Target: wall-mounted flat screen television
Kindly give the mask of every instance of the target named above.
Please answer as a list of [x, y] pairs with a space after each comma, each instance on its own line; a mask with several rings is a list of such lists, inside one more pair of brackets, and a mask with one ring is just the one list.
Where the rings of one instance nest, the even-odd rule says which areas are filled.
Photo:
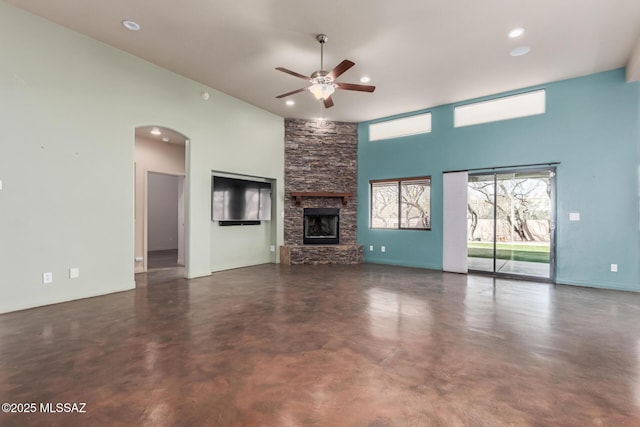
[[213, 175], [212, 180], [212, 220], [216, 221], [220, 221], [220, 225], [233, 225], [237, 222], [242, 225], [271, 219], [271, 184], [268, 182], [264, 182]]

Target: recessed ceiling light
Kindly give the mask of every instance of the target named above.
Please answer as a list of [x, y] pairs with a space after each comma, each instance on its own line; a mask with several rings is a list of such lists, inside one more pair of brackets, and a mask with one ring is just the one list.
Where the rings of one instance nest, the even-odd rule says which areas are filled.
[[135, 21], [129, 20], [124, 20], [123, 19], [122, 24], [126, 29], [133, 31], [139, 31], [141, 28], [141, 26], [137, 23]]
[[363, 83], [369, 83], [371, 80], [372, 79], [368, 76], [363, 76], [360, 78], [360, 82]]
[[530, 48], [527, 46], [521, 46], [512, 50], [510, 53], [511, 56], [516, 57], [525, 55], [530, 52]]
[[151, 134], [156, 135], [160, 135], [163, 133], [156, 127], [154, 127], [150, 132]]
[[513, 29], [508, 33], [508, 37], [511, 38], [515, 38], [521, 36], [526, 31], [522, 28], [518, 27]]
[[286, 105], [291, 106], [295, 105], [295, 101], [293, 100], [287, 100], [286, 103]]
[[165, 137], [162, 138], [162, 141], [165, 142], [170, 142], [170, 138], [165, 136]]

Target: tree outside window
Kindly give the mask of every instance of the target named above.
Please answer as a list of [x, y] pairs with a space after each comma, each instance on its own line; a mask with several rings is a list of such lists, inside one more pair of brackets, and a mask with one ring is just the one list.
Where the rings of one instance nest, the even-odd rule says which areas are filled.
[[386, 229], [422, 229], [427, 230], [431, 229], [430, 218], [430, 177], [421, 177], [419, 178], [409, 178], [390, 180], [380, 180], [370, 181], [371, 191], [371, 227]]

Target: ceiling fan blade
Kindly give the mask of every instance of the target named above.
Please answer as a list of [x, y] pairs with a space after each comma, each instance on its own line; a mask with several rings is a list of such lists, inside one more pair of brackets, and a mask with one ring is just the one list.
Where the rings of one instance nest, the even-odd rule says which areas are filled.
[[278, 96], [275, 97], [277, 98], [283, 98], [297, 93], [302, 92], [308, 89], [308, 87], [304, 88], [303, 88], [292, 91]]
[[368, 92], [372, 92], [375, 90], [375, 86], [365, 85], [356, 84], [344, 83], [334, 83], [336, 84], [338, 89], [347, 90], [359, 91]]
[[305, 80], [309, 80], [310, 78], [301, 74], [290, 70], [283, 67], [276, 67], [276, 70], [278, 70], [291, 75]]
[[335, 67], [332, 71], [328, 73], [328, 76], [332, 78], [334, 80], [336, 79], [342, 74], [355, 65], [355, 63], [349, 60], [343, 60], [342, 62]]
[[333, 106], [334, 104], [332, 99], [330, 95], [329, 97], [325, 98], [323, 101], [325, 108], [329, 108]]

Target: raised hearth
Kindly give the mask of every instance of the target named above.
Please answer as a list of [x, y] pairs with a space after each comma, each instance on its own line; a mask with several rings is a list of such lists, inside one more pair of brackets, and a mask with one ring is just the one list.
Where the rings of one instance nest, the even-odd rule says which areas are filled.
[[291, 246], [280, 246], [280, 263], [285, 264], [295, 265], [306, 264], [359, 264], [363, 263], [364, 255], [362, 245], [295, 245]]

